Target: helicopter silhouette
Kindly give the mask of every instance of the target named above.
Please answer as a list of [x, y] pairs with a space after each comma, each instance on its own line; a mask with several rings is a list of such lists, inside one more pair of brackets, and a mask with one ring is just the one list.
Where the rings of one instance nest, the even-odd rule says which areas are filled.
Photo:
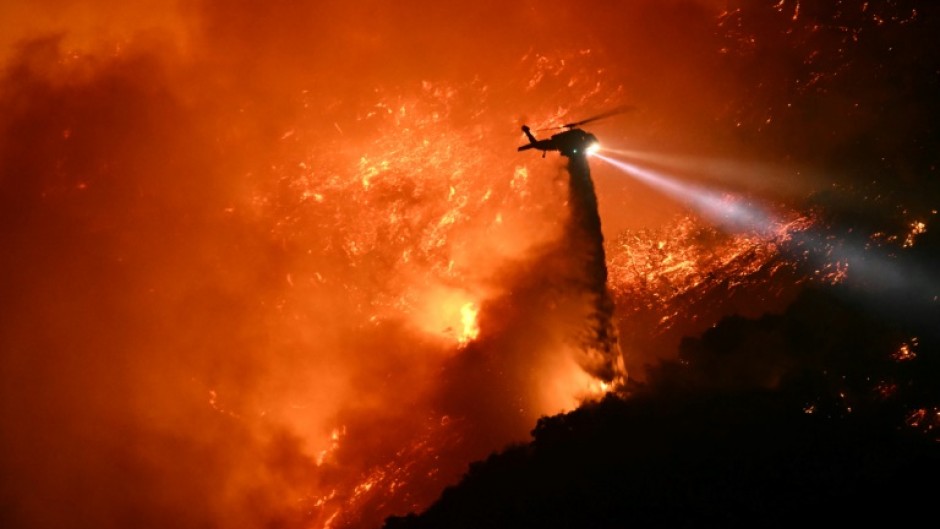
[[631, 110], [633, 107], [625, 106], [582, 120], [547, 129], [540, 129], [540, 131], [566, 129], [564, 132], [557, 133], [546, 139], [537, 139], [528, 125], [523, 125], [522, 130], [529, 140], [528, 144], [518, 147], [518, 151], [533, 149], [541, 150], [543, 159], [548, 151], [559, 151], [561, 155], [567, 157], [584, 156], [599, 148], [600, 144], [594, 135], [579, 128], [579, 126]]

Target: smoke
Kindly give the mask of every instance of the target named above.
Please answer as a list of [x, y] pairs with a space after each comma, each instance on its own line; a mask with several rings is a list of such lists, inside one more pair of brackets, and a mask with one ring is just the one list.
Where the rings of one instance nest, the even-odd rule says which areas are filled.
[[[187, 527], [242, 519], [259, 525], [285, 506], [278, 492], [287, 468], [263, 460], [279, 449], [280, 428], [274, 423], [250, 429], [244, 421], [216, 413], [209, 404], [210, 390], [224, 396], [222, 406], [239, 409], [235, 388], [254, 388], [269, 364], [253, 351], [270, 346], [264, 325], [257, 325], [258, 306], [269, 301], [270, 274], [282, 267], [283, 254], [268, 244], [262, 227], [226, 210], [236, 201], [225, 167], [212, 161], [217, 147], [202, 128], [203, 121], [170, 88], [176, 70], [167, 67], [164, 55], [143, 48], [113, 58], [64, 56], [59, 38], [31, 41], [5, 70], [0, 106], [4, 117], [0, 142], [2, 214], [3, 370], [3, 519], [8, 527], [168, 525]], [[260, 292], [255, 299], [240, 295], [244, 288]], [[235, 260], [249, 261], [250, 267], [231, 267]]]

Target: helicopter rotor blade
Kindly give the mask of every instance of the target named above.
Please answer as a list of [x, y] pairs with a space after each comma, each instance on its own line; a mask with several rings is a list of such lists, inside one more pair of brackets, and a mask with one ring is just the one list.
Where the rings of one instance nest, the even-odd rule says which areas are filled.
[[635, 109], [635, 107], [631, 105], [624, 105], [608, 111], [579, 121], [566, 124], [559, 128], [572, 128], [603, 119], [631, 111]]

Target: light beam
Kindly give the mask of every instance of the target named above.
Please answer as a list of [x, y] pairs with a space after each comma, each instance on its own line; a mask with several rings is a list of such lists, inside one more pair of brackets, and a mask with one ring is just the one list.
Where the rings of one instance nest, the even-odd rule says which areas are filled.
[[628, 175], [673, 198], [686, 204], [702, 216], [718, 224], [724, 229], [732, 231], [750, 231], [766, 237], [783, 236], [795, 239], [797, 246], [809, 248], [817, 266], [822, 267], [832, 263], [850, 272], [860, 289], [855, 289], [861, 294], [869, 294], [869, 301], [876, 301], [875, 296], [884, 301], [884, 295], [890, 292], [897, 299], [925, 298], [924, 293], [936, 293], [940, 288], [935, 278], [924, 270], [909, 263], [905, 263], [847, 240], [836, 239], [818, 230], [810, 230], [797, 234], [790, 234], [783, 222], [761, 208], [746, 203], [732, 193], [720, 192], [700, 186], [682, 182], [664, 173], [629, 162], [594, 153], [593, 157], [604, 161]]
[[679, 174], [692, 175], [727, 185], [739, 186], [777, 193], [802, 193], [809, 189], [813, 177], [800, 169], [777, 166], [758, 161], [716, 157], [681, 155], [626, 149], [618, 149], [604, 148], [605, 152], [616, 155], [621, 159], [654, 166]]
[[741, 199], [727, 193], [722, 193], [699, 186], [681, 182], [663, 173], [625, 161], [614, 159], [595, 151], [591, 156], [606, 162], [626, 174], [667, 195], [688, 205], [698, 213], [724, 227], [737, 231], [754, 231], [764, 234], [769, 234], [775, 231], [777, 224], [770, 214], [753, 205], [744, 203]]

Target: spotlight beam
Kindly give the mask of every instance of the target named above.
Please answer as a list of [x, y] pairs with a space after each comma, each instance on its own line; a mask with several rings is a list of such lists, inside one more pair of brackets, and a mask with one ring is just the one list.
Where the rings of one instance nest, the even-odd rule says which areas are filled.
[[752, 205], [745, 204], [726, 193], [721, 193], [698, 186], [681, 182], [658, 171], [620, 160], [595, 152], [591, 156], [605, 162], [629, 176], [687, 205], [705, 217], [729, 228], [767, 233], [772, 232], [777, 224], [769, 214]]
[[[871, 251], [849, 241], [835, 240], [817, 230], [808, 230], [799, 234], [785, 233], [798, 243], [797, 247], [810, 248], [818, 266], [836, 263], [845, 263], [857, 288], [852, 290], [866, 296], [869, 301], [886, 302], [885, 296], [888, 292], [894, 300], [926, 299], [940, 290], [940, 285], [935, 276], [912, 264], [889, 259], [887, 255]], [[682, 182], [661, 172], [632, 163], [611, 158], [595, 152], [591, 157], [604, 161], [625, 174], [675, 199], [687, 204], [698, 213], [716, 222], [725, 229], [755, 232], [763, 236], [783, 235], [779, 219], [757, 207], [734, 200], [733, 195]]]
[[754, 161], [742, 161], [733, 159], [669, 154], [643, 151], [605, 148], [605, 152], [617, 155], [619, 158], [639, 163], [650, 164], [665, 170], [676, 171], [682, 174], [693, 174], [728, 185], [743, 186], [753, 189], [760, 189], [773, 192], [793, 194], [811, 189], [810, 182], [811, 177], [794, 169], [788, 169]]

